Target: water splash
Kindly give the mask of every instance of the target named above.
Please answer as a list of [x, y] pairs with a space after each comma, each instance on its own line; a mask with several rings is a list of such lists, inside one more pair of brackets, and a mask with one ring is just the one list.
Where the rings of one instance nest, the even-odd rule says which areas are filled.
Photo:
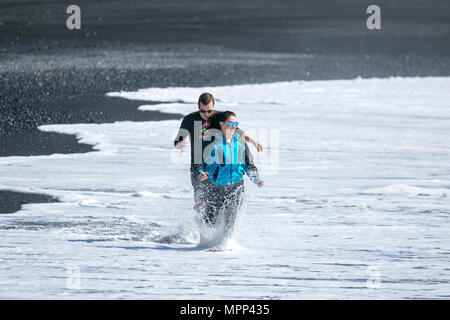
[[242, 249], [243, 247], [238, 244], [236, 238], [239, 227], [239, 216], [243, 212], [242, 208], [237, 212], [236, 216], [231, 219], [231, 221], [222, 217], [214, 225], [210, 225], [204, 222], [198, 214], [196, 217], [196, 222], [198, 226], [199, 240], [197, 248], [200, 249], [208, 249], [214, 251], [225, 251]]

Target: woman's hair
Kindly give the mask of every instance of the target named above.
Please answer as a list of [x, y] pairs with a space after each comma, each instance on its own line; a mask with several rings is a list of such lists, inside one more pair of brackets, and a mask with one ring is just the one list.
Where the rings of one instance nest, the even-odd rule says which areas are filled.
[[207, 121], [207, 128], [210, 129], [216, 129], [221, 130], [220, 123], [221, 122], [226, 122], [229, 118], [231, 116], [236, 116], [236, 114], [234, 112], [230, 111], [225, 111], [223, 112], [217, 112], [212, 115]]

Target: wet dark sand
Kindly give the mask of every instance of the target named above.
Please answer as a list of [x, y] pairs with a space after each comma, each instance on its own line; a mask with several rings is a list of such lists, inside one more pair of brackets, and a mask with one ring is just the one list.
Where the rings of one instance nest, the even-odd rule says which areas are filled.
[[[373, 1], [348, 0], [344, 1], [236, 1], [216, 2], [204, 0], [187, 2], [183, 1], [107, 0], [78, 0], [82, 15], [82, 30], [69, 31], [65, 26], [67, 4], [57, 0], [41, 1], [10, 0], [0, 2], [0, 156], [20, 156], [93, 151], [89, 145], [79, 144], [75, 136], [40, 132], [37, 127], [44, 124], [67, 123], [99, 123], [123, 120], [138, 121], [180, 119], [181, 115], [136, 111], [141, 102], [105, 97], [106, 92], [150, 87], [223, 85], [293, 80], [341, 79], [400, 76], [448, 76], [450, 72], [450, 8], [447, 0], [423, 1], [418, 0], [376, 1], [382, 11], [382, 30], [367, 30], [365, 10]], [[0, 212], [15, 212], [21, 203], [47, 201], [46, 196], [0, 191]]]
[[21, 193], [10, 191], [0, 190], [0, 214], [13, 213], [19, 210], [23, 204], [36, 203], [58, 202], [58, 200], [52, 197], [47, 195], [39, 194]]
[[[64, 111], [50, 113], [53, 121], [44, 121], [44, 123], [109, 123], [122, 120], [133, 121], [154, 121], [175, 119], [179, 119], [182, 115], [162, 113], [157, 111], [142, 112], [137, 110], [138, 106], [144, 104], [151, 104], [147, 101], [133, 101], [119, 98], [102, 96], [97, 96], [93, 97], [79, 97], [64, 104]], [[77, 153], [90, 152], [94, 151], [91, 145], [78, 142], [78, 139], [73, 135], [50, 132], [44, 132], [36, 128], [24, 128], [19, 132], [12, 132], [7, 135], [3, 135], [0, 141], [0, 157], [13, 156], [21, 156], [48, 155], [56, 153]], [[77, 106], [83, 106], [87, 100], [93, 105], [98, 105], [103, 107], [84, 110]]]

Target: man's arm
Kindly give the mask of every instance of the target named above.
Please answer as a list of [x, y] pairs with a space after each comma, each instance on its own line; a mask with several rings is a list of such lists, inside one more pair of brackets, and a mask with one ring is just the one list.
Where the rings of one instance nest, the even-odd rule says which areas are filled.
[[236, 132], [243, 137], [244, 137], [245, 141], [248, 142], [252, 143], [256, 148], [258, 152], [264, 151], [263, 150], [263, 146], [257, 141], [251, 137], [249, 135], [239, 128], [236, 128]]
[[185, 147], [187, 143], [186, 139], [189, 134], [189, 119], [186, 115], [183, 119], [176, 137], [174, 141], [174, 147], [178, 149], [181, 149]]

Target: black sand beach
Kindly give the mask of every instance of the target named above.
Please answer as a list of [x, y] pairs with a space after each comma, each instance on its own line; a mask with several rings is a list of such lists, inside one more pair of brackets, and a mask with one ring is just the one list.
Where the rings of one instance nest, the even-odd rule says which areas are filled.
[[[141, 102], [105, 97], [106, 92], [151, 87], [184, 86], [203, 86], [295, 80], [340, 79], [401, 76], [448, 76], [450, 72], [450, 8], [447, 1], [440, 0], [430, 1], [376, 1], [381, 10], [381, 30], [367, 30], [365, 9], [373, 2], [356, 0], [338, 1], [238, 1], [216, 2], [204, 0], [190, 1], [101, 0], [97, 1], [80, 0], [75, 3], [81, 8], [81, 30], [68, 30], [66, 26], [66, 7], [72, 4], [55, 0], [43, 1], [10, 0], [0, 2], [0, 157], [93, 151], [89, 145], [79, 144], [74, 136], [40, 132], [37, 127], [43, 124], [68, 123], [98, 123], [124, 120], [139, 121], [180, 119], [181, 115], [136, 111]], [[15, 212], [19, 203], [49, 201], [46, 197], [10, 192], [0, 191], [0, 212]]]

